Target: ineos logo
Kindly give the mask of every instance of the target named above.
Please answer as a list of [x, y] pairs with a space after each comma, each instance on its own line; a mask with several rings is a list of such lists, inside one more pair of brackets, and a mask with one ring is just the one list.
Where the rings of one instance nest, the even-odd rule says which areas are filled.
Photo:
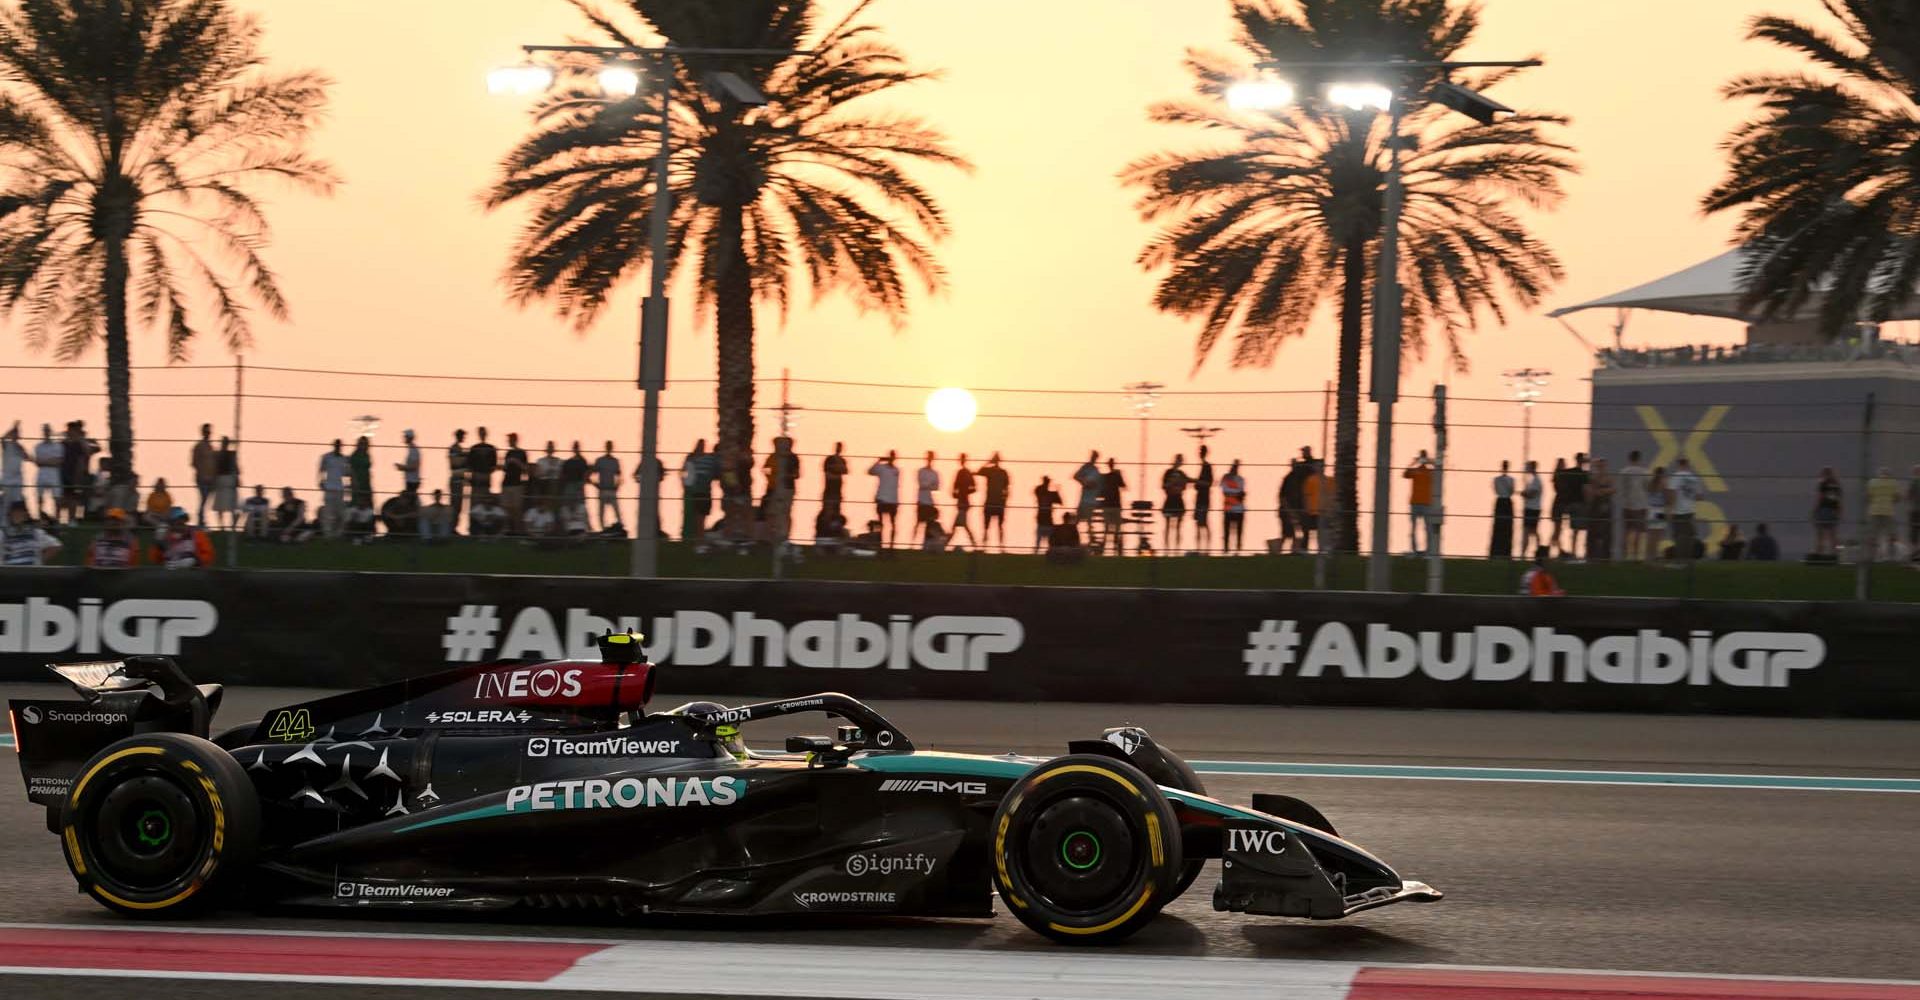
[[582, 692], [581, 669], [540, 668], [482, 673], [476, 678], [475, 699], [512, 698], [548, 698], [556, 696], [569, 697], [577, 696]]
[[1280, 854], [1286, 851], [1286, 836], [1283, 830], [1229, 829], [1228, 833], [1229, 837], [1228, 850], [1235, 853], [1255, 853]]

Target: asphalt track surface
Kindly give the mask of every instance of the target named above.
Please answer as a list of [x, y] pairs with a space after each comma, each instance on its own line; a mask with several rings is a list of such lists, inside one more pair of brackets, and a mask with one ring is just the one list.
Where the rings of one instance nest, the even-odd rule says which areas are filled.
[[[1920, 980], [1920, 793], [1620, 784], [1217, 775], [1206, 779], [1212, 794], [1243, 803], [1253, 791], [1284, 791], [1314, 802], [1350, 837], [1449, 896], [1438, 905], [1389, 907], [1335, 923], [1313, 923], [1215, 913], [1210, 905], [1213, 871], [1124, 948], [1124, 954]], [[1236, 707], [879, 702], [878, 707], [924, 746], [967, 751], [1059, 753], [1066, 742], [1123, 723], [1144, 725], [1164, 744], [1192, 759], [1920, 779], [1920, 722]], [[232, 912], [194, 923], [200, 927], [787, 944], [1029, 953], [1054, 948], [1005, 915], [978, 921], [854, 920], [733, 923], [667, 923], [529, 914], [524, 921], [402, 919], [283, 912]], [[125, 926], [76, 892], [42, 816], [15, 786], [0, 794], [0, 923]], [[63, 977], [0, 977], [0, 992], [12, 997], [126, 997], [131, 982]], [[435, 987], [353, 987], [284, 983], [270, 989], [276, 1000], [304, 997], [478, 995], [478, 991]], [[231, 724], [318, 692], [232, 690], [216, 725]], [[141, 980], [138, 996], [235, 996], [236, 983]], [[0, 694], [48, 696], [56, 689], [13, 684]], [[857, 969], [832, 996], [859, 997]], [[717, 971], [711, 996], [733, 996]], [[747, 735], [773, 746], [785, 732]]]

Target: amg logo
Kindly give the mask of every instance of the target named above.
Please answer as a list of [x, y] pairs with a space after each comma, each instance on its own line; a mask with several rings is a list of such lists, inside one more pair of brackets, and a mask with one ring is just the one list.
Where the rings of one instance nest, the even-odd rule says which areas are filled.
[[336, 897], [341, 898], [382, 899], [440, 899], [452, 896], [456, 892], [452, 887], [411, 884], [373, 884], [361, 882], [339, 882], [336, 889]]
[[885, 792], [955, 793], [962, 795], [986, 795], [986, 783], [977, 781], [949, 781], [909, 779], [887, 779], [880, 784], [879, 790]]
[[794, 893], [793, 898], [799, 906], [810, 909], [819, 906], [830, 906], [894, 904], [898, 895], [893, 892], [859, 891], [812, 891]]
[[1286, 851], [1286, 833], [1281, 830], [1228, 829], [1228, 851], [1236, 853], [1254, 853], [1281, 854]]

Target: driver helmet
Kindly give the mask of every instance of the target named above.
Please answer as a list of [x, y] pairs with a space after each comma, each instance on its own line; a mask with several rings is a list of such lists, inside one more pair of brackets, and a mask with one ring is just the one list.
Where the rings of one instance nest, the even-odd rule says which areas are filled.
[[[731, 755], [737, 760], [744, 761], [748, 759], [748, 751], [737, 725], [729, 723], [723, 723], [715, 726], [714, 735], [717, 742]], [[676, 709], [674, 714], [686, 715], [697, 713], [712, 713], [724, 711], [726, 706], [710, 701], [695, 701], [683, 705]]]

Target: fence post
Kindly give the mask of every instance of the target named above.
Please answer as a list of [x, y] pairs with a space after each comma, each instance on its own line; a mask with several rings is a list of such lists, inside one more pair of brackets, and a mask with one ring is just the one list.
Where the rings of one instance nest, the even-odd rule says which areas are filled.
[[1444, 502], [1444, 482], [1447, 457], [1447, 389], [1445, 385], [1435, 385], [1433, 391], [1433, 424], [1436, 438], [1432, 496], [1427, 533], [1429, 554], [1425, 592], [1432, 594], [1444, 593], [1444, 561], [1441, 550], [1441, 540], [1444, 536], [1445, 507]]
[[[236, 457], [236, 473], [238, 468], [238, 452], [242, 442], [241, 429], [244, 392], [244, 357], [236, 354], [233, 409], [233, 446]], [[246, 533], [246, 524], [243, 516], [238, 519], [239, 529], [227, 543], [229, 568], [237, 568], [239, 564], [239, 550]], [[241, 496], [244, 491], [240, 483], [240, 477], [236, 474], [234, 487], [236, 505], [240, 504]]]

